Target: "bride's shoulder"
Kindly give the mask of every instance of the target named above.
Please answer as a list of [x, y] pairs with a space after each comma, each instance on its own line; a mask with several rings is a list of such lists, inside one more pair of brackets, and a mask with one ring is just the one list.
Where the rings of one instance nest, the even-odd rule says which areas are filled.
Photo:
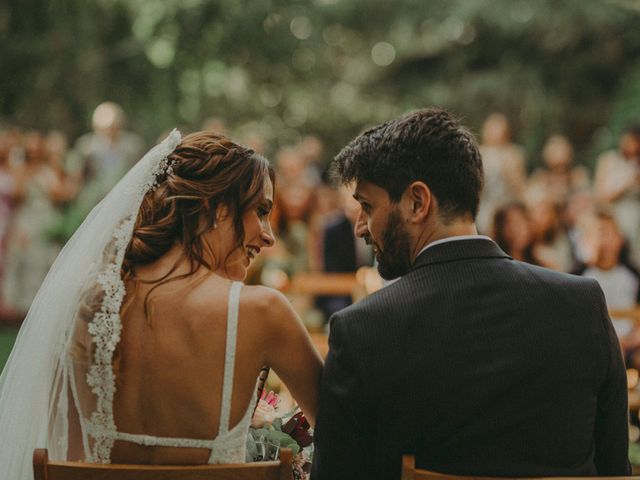
[[280, 292], [274, 289], [268, 287], [256, 285], [243, 286], [240, 298], [241, 308], [267, 313], [271, 311], [278, 311], [282, 309], [290, 308], [290, 304], [286, 297]]
[[274, 289], [262, 286], [244, 286], [240, 298], [240, 313], [244, 319], [249, 321], [255, 331], [267, 342], [285, 342], [289, 339], [298, 340], [306, 335], [306, 329], [285, 295]]
[[261, 286], [245, 286], [242, 290], [240, 300], [240, 311], [245, 313], [252, 318], [259, 319], [264, 324], [273, 327], [280, 328], [298, 321], [297, 315], [293, 309], [289, 300], [284, 294], [272, 288]]

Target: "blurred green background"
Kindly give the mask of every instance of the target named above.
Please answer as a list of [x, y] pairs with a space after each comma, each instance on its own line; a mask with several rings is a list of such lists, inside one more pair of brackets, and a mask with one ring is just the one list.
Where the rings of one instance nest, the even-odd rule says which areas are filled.
[[[299, 0], [4, 0], [0, 5], [0, 126], [63, 130], [72, 142], [89, 128], [94, 107], [107, 99], [122, 104], [128, 116], [128, 129], [141, 134], [150, 145], [170, 127], [194, 130], [213, 117], [223, 120], [238, 141], [255, 134], [266, 140], [268, 153], [314, 132], [325, 142], [327, 160], [364, 127], [426, 105], [440, 104], [454, 110], [476, 133], [489, 112], [501, 111], [512, 121], [515, 140], [526, 148], [529, 169], [537, 166], [542, 143], [552, 133], [564, 133], [576, 145], [577, 161], [591, 167], [600, 151], [613, 146], [626, 122], [640, 119], [640, 0], [563, 0]], [[16, 329], [0, 330], [0, 368], [4, 363]]]
[[121, 103], [129, 116], [129, 127], [152, 142], [167, 128], [197, 129], [208, 117], [220, 117], [240, 137], [256, 132], [265, 138], [271, 148], [293, 142], [305, 133], [318, 133], [332, 154], [363, 127], [425, 105], [442, 104], [457, 112], [476, 132], [489, 112], [502, 111], [513, 121], [515, 137], [526, 148], [533, 168], [542, 142], [552, 132], [566, 133], [577, 146], [578, 160], [591, 166], [598, 152], [615, 144], [617, 133], [629, 119], [640, 114], [640, 0], [565, 1], [491, 0], [264, 0], [257, 2], [232, 0], [5, 0], [0, 7], [0, 57], [2, 61], [0, 119], [39, 129], [59, 128], [73, 138], [89, 129], [91, 111], [104, 99]]

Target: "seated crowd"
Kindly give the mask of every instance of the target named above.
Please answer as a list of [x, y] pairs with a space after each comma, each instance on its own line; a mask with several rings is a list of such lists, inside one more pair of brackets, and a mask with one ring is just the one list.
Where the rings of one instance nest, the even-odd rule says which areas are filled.
[[[640, 302], [640, 149], [640, 126], [629, 127], [621, 136], [618, 148], [600, 155], [593, 176], [574, 157], [572, 142], [564, 135], [550, 135], [540, 153], [540, 162], [528, 162], [542, 165], [527, 175], [524, 149], [512, 142], [508, 119], [499, 113], [488, 116], [482, 131], [481, 148], [485, 173], [485, 186], [477, 221], [479, 233], [491, 236], [513, 258], [557, 270], [596, 278], [601, 284], [610, 309], [631, 309]], [[138, 136], [123, 129], [125, 115], [118, 105], [106, 102], [96, 109], [93, 119], [93, 131], [79, 138], [70, 149], [65, 135], [57, 131], [43, 133], [6, 125], [0, 133], [0, 321], [20, 321], [59, 250], [92, 207], [143, 154], [146, 146]], [[273, 225], [277, 244], [258, 259], [246, 282], [261, 283], [286, 291], [294, 276], [304, 272], [355, 272], [362, 267], [372, 266], [373, 255], [362, 239], [355, 239], [351, 231], [359, 208], [349, 191], [332, 187], [326, 182], [325, 166], [330, 160], [322, 142], [316, 135], [306, 135], [297, 144], [280, 148], [271, 156], [277, 172]], [[352, 302], [350, 296], [322, 296], [296, 295], [291, 293], [293, 303], [310, 330], [322, 330], [331, 314]], [[634, 355], [640, 344], [640, 333], [630, 318], [613, 318], [630, 363], [640, 367], [640, 355]], [[265, 141], [256, 134], [244, 141], [258, 152], [265, 154]], [[217, 118], [202, 127], [224, 131], [227, 127]]]

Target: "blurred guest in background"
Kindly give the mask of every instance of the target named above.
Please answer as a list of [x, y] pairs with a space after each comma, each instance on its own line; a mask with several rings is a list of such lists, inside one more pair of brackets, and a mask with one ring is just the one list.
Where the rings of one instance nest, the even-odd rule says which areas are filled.
[[526, 179], [525, 162], [523, 150], [520, 146], [513, 144], [511, 140], [511, 129], [508, 119], [503, 114], [493, 113], [486, 119], [482, 131], [482, 142], [480, 148], [483, 164], [485, 182], [476, 223], [479, 231], [485, 233], [491, 230], [491, 221], [496, 210], [503, 205], [521, 200], [525, 189]]
[[219, 134], [224, 135], [228, 135], [228, 128], [226, 123], [224, 119], [216, 116], [212, 116], [205, 119], [202, 123], [201, 130], [208, 131], [213, 131]]
[[570, 242], [562, 223], [562, 208], [542, 192], [531, 192], [528, 201], [528, 209], [533, 237], [535, 257], [541, 265], [558, 271], [569, 272], [575, 263]]
[[631, 245], [633, 258], [636, 263], [640, 261], [640, 249], [637, 245], [640, 241], [640, 125], [627, 127], [620, 139], [618, 150], [602, 153], [597, 162], [595, 180], [595, 192], [597, 200], [606, 205], [610, 205], [613, 213], [620, 228]]
[[275, 248], [269, 252], [265, 268], [276, 268], [286, 273], [290, 277], [301, 271], [310, 271], [310, 261], [309, 252], [313, 250], [313, 242], [310, 236], [309, 227], [314, 205], [314, 189], [313, 184], [306, 175], [305, 161], [296, 147], [288, 146], [280, 149], [276, 155], [277, 180], [274, 201], [273, 221], [275, 234], [278, 241]]
[[68, 141], [65, 134], [57, 130], [52, 130], [45, 137], [49, 166], [57, 172], [59, 178], [63, 185], [61, 190], [63, 194], [55, 200], [61, 204], [74, 199], [82, 185], [77, 179], [66, 170], [66, 160], [69, 156]]
[[[360, 267], [371, 265], [371, 251], [362, 238], [355, 238], [354, 233], [354, 227], [359, 211], [359, 204], [352, 196], [352, 191], [343, 185], [340, 189], [341, 208], [339, 212], [327, 220], [323, 233], [323, 271], [329, 273], [355, 273]], [[323, 312], [327, 320], [335, 312], [349, 306], [352, 302], [351, 296], [322, 296], [317, 299], [317, 305]]]
[[584, 236], [584, 228], [581, 228], [581, 223], [593, 210], [595, 206], [594, 196], [591, 189], [584, 189], [574, 193], [568, 198], [568, 202], [563, 212], [563, 218], [562, 223], [564, 224], [574, 257], [577, 263], [586, 263], [589, 253], [584, 251], [584, 242], [582, 237]]
[[7, 259], [2, 291], [6, 305], [16, 311], [26, 313], [40, 285], [58, 253], [60, 247], [50, 240], [50, 231], [60, 219], [61, 215], [58, 205], [70, 200], [76, 192], [72, 182], [68, 182], [59, 167], [59, 160], [56, 156], [59, 151], [50, 156], [47, 142], [43, 135], [34, 131], [26, 134], [24, 138], [24, 166], [21, 174], [24, 179], [23, 187], [18, 189], [18, 205], [7, 240]]
[[301, 142], [294, 146], [287, 146], [280, 149], [276, 155], [276, 164], [281, 181], [288, 185], [289, 184], [301, 182], [310, 187], [315, 187], [322, 182], [322, 155], [324, 151], [324, 146], [320, 140], [313, 135], [306, 135]]
[[47, 133], [45, 140], [49, 158], [49, 164], [62, 175], [65, 171], [65, 165], [68, 154], [68, 143], [66, 135], [60, 131], [54, 130]]
[[[584, 250], [588, 256], [585, 263], [578, 266], [573, 273], [596, 279], [602, 287], [609, 309], [632, 309], [640, 300], [640, 275], [636, 267], [629, 259], [629, 246], [619, 228], [614, 215], [604, 209], [599, 209], [584, 222], [585, 233], [583, 239], [585, 243]], [[629, 319], [613, 318], [614, 327], [621, 338], [627, 337], [633, 328], [633, 321]], [[626, 346], [635, 348], [640, 345], [640, 336], [636, 335], [637, 339], [637, 344]]]
[[292, 185], [301, 184], [306, 187], [311, 188], [316, 184], [315, 177], [307, 168], [306, 162], [300, 151], [297, 147], [288, 146], [279, 149], [276, 155], [276, 164], [279, 182], [284, 187]]
[[[300, 272], [309, 270], [309, 221], [311, 216], [313, 201], [313, 189], [303, 183], [284, 185], [276, 191], [274, 209], [274, 220], [276, 237], [281, 244], [281, 254], [278, 261], [282, 269], [290, 276]], [[273, 256], [269, 255], [270, 261]]]
[[7, 162], [10, 167], [21, 167], [24, 163], [24, 149], [22, 137], [23, 135], [22, 131], [16, 127], [9, 127], [4, 133], [7, 155]]
[[546, 197], [561, 207], [566, 206], [569, 198], [573, 193], [589, 187], [589, 178], [587, 170], [582, 166], [573, 164], [574, 158], [574, 149], [567, 137], [560, 135], [552, 135], [546, 142], [542, 152], [543, 166], [535, 170], [529, 178], [527, 188], [544, 191]]
[[297, 149], [305, 165], [305, 178], [314, 185], [320, 184], [322, 179], [324, 146], [323, 142], [315, 135], [308, 134], [304, 136], [298, 145]]
[[85, 134], [78, 139], [69, 158], [67, 170], [78, 178], [84, 185], [82, 202], [88, 206], [87, 211], [101, 199], [120, 179], [142, 155], [144, 147], [142, 139], [136, 134], [123, 130], [126, 118], [123, 110], [118, 104], [111, 102], [104, 102], [95, 109], [92, 119], [93, 132]]
[[534, 244], [530, 221], [526, 207], [520, 203], [514, 203], [500, 207], [495, 213], [493, 224], [493, 233], [492, 237], [501, 248], [514, 259], [537, 265], [540, 265], [540, 261], [536, 257], [534, 249]]
[[0, 131], [0, 286], [4, 271], [5, 261], [6, 239], [15, 203], [15, 198], [18, 191], [18, 179], [15, 170], [15, 166], [11, 166], [9, 159], [10, 153], [13, 146], [8, 132], [4, 131]]
[[272, 220], [276, 241], [274, 247], [265, 252], [265, 259], [260, 278], [262, 284], [288, 292], [287, 296], [307, 327], [312, 329], [318, 327], [322, 324], [322, 313], [313, 307], [314, 300], [312, 295], [308, 292], [302, 293], [295, 291], [288, 291], [292, 281], [298, 274], [310, 271], [311, 264], [310, 257], [313, 247], [313, 240], [310, 230], [310, 224], [314, 203], [314, 191], [312, 187], [302, 182], [283, 184], [276, 182]]
[[120, 106], [112, 102], [104, 102], [95, 109], [92, 120], [93, 132], [81, 136], [67, 156], [65, 169], [78, 188], [78, 194], [72, 203], [52, 229], [54, 238], [63, 245], [76, 230], [91, 210], [120, 179], [142, 155], [144, 145], [141, 138], [136, 134], [123, 130], [126, 118], [124, 112]]
[[314, 189], [314, 203], [309, 224], [310, 244], [309, 256], [310, 258], [310, 269], [313, 271], [324, 271], [324, 232], [327, 223], [333, 221], [334, 218], [340, 216], [342, 212], [341, 197], [340, 192], [334, 187], [321, 181]]

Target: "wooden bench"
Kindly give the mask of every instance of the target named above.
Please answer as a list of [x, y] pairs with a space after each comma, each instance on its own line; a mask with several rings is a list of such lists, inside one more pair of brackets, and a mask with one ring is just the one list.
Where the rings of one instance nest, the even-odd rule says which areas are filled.
[[404, 455], [402, 461], [402, 467], [401, 480], [593, 480], [594, 478], [610, 480], [640, 480], [639, 476], [594, 477], [529, 477], [525, 478], [511, 477], [488, 477], [464, 475], [456, 475], [446, 474], [415, 468], [415, 457], [412, 455]]
[[289, 448], [280, 450], [280, 461], [261, 462], [242, 464], [230, 464], [183, 466], [149, 465], [97, 464], [74, 462], [49, 461], [47, 449], [35, 449], [33, 458], [34, 480], [289, 480], [293, 480], [292, 459], [292, 452]]

